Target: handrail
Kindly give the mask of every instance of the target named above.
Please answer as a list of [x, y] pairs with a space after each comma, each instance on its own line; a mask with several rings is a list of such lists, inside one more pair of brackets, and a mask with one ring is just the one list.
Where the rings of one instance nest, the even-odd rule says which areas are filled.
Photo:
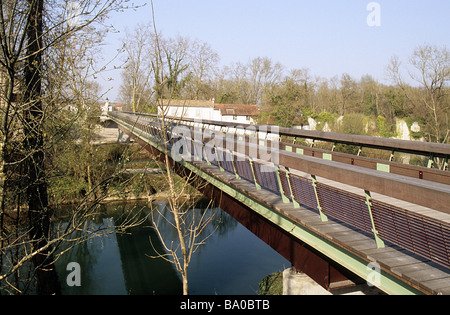
[[[430, 208], [443, 212], [450, 213], [450, 185], [423, 180], [415, 179], [405, 176], [381, 172], [357, 166], [340, 163], [311, 157], [271, 148], [265, 148], [271, 150], [271, 154], [277, 154], [279, 159], [278, 164], [293, 169], [325, 178], [345, 184], [361, 188], [361, 189], [382, 194], [388, 196]], [[260, 152], [259, 145], [243, 141], [240, 142], [235, 139], [226, 138], [214, 139], [214, 145], [223, 148], [229, 148], [230, 144], [225, 141], [232, 141], [232, 150], [247, 155], [251, 152]], [[190, 129], [192, 139], [201, 139], [202, 135], [195, 135], [196, 130]], [[157, 127], [158, 123], [154, 121], [153, 125]]]
[[[235, 175], [237, 179], [244, 179], [256, 185], [256, 189], [265, 189], [281, 196], [283, 203], [292, 203], [295, 209], [303, 206], [319, 212], [322, 221], [328, 221], [328, 216], [366, 233], [372, 233], [378, 248], [383, 248], [386, 241], [411, 251], [450, 269], [450, 223], [446, 219], [450, 213], [450, 185], [388, 173], [381, 172], [366, 168], [289, 152], [274, 146], [261, 145], [247, 137], [235, 138], [236, 134], [223, 133], [212, 137], [208, 131], [205, 137], [204, 129], [176, 124], [165, 124], [164, 136], [161, 131], [162, 123], [156, 119], [140, 119], [129, 115], [111, 114], [112, 119], [118, 123], [123, 129], [167, 155], [174, 161], [194, 165], [199, 169], [204, 169], [197, 161], [218, 167], [222, 172], [226, 171]], [[415, 209], [417, 204], [443, 213], [439, 213], [429, 210], [424, 213], [413, 209], [407, 204], [400, 204], [394, 199], [386, 200], [377, 196], [371, 197], [373, 192], [410, 202]], [[364, 194], [348, 190], [344, 185], [327, 183], [323, 178], [362, 189]], [[276, 156], [276, 164], [270, 163], [266, 158]], [[294, 170], [309, 174], [310, 178], [302, 175]], [[254, 195], [260, 202], [266, 202]]]
[[[277, 127], [276, 132], [281, 136], [298, 137], [322, 141], [368, 147], [377, 149], [429, 156], [445, 158], [450, 158], [450, 144], [446, 144], [420, 141], [394, 139], [360, 135], [356, 135], [307, 130], [302, 130], [294, 128]], [[201, 121], [197, 119], [167, 116], [166, 119], [176, 120], [194, 123], [195, 122], [200, 122], [204, 124], [215, 125], [225, 127], [230, 127], [245, 128], [251, 125], [256, 131], [271, 132], [267, 125], [256, 125], [208, 120], [202, 119]], [[161, 116], [155, 114], [151, 114], [128, 112], [123, 112], [126, 113], [141, 116], [160, 118]]]
[[325, 141], [336, 142], [346, 144], [382, 149], [394, 149], [399, 152], [426, 155], [432, 154], [437, 157], [446, 157], [450, 156], [450, 144], [446, 144], [427, 142], [376, 137], [369, 136], [334, 133], [319, 131], [293, 129], [291, 128], [280, 128], [280, 135], [286, 135], [296, 137], [301, 137]]
[[[339, 162], [395, 174], [402, 175], [417, 179], [426, 180], [439, 183], [450, 184], [450, 172], [444, 171], [437, 168], [406, 164], [390, 160], [381, 159], [341, 152], [333, 150], [327, 150], [316, 147], [296, 144], [286, 142], [278, 141], [279, 137], [275, 137], [280, 149], [314, 157], [328, 159]], [[190, 126], [195, 123], [200, 123], [209, 128], [213, 126], [236, 128], [236, 124], [228, 122], [220, 122], [207, 120], [199, 121], [192, 119], [183, 119], [175, 121], [177, 125], [184, 124]], [[244, 124], [245, 125], [238, 125], [237, 128], [247, 130], [251, 129], [257, 136], [259, 135], [255, 132], [259, 130], [268, 133], [272, 132], [271, 128], [264, 126]], [[129, 115], [148, 117], [154, 119], [158, 119], [158, 115], [129, 112], [120, 112]], [[365, 138], [371, 138], [376, 141], [395, 140], [393, 139], [387, 139], [362, 136]], [[405, 141], [412, 145], [421, 144], [420, 142], [414, 141]], [[406, 140], [399, 140], [394, 142], [402, 143]], [[310, 134], [315, 132], [309, 131], [301, 131]], [[386, 150], [392, 150], [392, 148], [382, 147]], [[275, 131], [280, 130], [280, 127], [275, 127]], [[327, 139], [336, 139], [332, 137], [326, 136]], [[265, 143], [270, 146], [270, 139]], [[322, 139], [325, 137], [315, 137], [315, 139]], [[443, 144], [432, 144], [440, 147]], [[226, 133], [233, 130], [221, 131]], [[227, 137], [234, 136], [227, 133]], [[320, 132], [318, 133], [327, 135], [327, 133]], [[429, 151], [425, 155], [430, 156]], [[339, 136], [343, 136], [340, 134], [333, 134]], [[168, 120], [176, 119], [172, 117]], [[280, 132], [284, 132], [282, 127]], [[344, 135], [354, 137], [354, 135]], [[300, 132], [295, 129], [294, 132]]]

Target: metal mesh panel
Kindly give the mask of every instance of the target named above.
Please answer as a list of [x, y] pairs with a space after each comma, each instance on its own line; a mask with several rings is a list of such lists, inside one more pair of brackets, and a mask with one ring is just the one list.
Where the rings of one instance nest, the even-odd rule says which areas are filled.
[[321, 183], [317, 183], [317, 188], [319, 200], [322, 210], [326, 215], [346, 223], [356, 228], [366, 232], [372, 232], [372, 226], [369, 212], [365, 197], [361, 196], [338, 189]]
[[285, 196], [291, 199], [292, 198], [289, 185], [288, 179], [286, 171], [285, 171], [281, 169], [280, 168], [279, 173], [280, 179]]
[[238, 174], [244, 179], [245, 179], [253, 183], [254, 182], [253, 175], [251, 167], [250, 161], [246, 159], [247, 160], [241, 161], [243, 160], [236, 159], [235, 163]]
[[312, 185], [312, 180], [307, 178], [301, 177], [291, 173], [289, 177], [293, 194], [292, 198], [300, 204], [316, 210], [318, 211], [316, 198], [313, 186]]
[[377, 200], [372, 200], [372, 209], [375, 225], [380, 237], [384, 240], [388, 241], [447, 267], [450, 267], [450, 260], [449, 256], [450, 244], [450, 224], [445, 222], [440, 221], [412, 212], [403, 209]]
[[212, 154], [214, 155], [210, 158], [209, 162], [213, 165], [217, 165], [216, 166], [220, 165], [217, 163], [219, 163], [217, 159], [216, 151], [218, 151], [215, 147], [210, 149]]
[[258, 183], [263, 187], [277, 193], [280, 193], [276, 176], [274, 168], [265, 165], [261, 165], [257, 163], [254, 163], [256, 176]]
[[220, 150], [217, 150], [220, 164], [224, 170], [225, 170], [234, 174], [234, 170], [232, 162], [232, 156], [228, 153], [224, 151]]

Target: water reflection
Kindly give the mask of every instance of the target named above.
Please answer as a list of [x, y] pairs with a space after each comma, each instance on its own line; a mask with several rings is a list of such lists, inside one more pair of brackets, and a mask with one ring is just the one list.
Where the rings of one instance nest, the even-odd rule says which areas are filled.
[[117, 240], [120, 254], [125, 285], [129, 294], [147, 294], [170, 295], [182, 293], [182, 283], [176, 271], [171, 263], [161, 258], [157, 259], [151, 258], [157, 255], [156, 251], [161, 253], [164, 252], [163, 247], [158, 237], [147, 221], [143, 226], [135, 227], [129, 230], [127, 234], [117, 234]]
[[[129, 211], [130, 207], [144, 210], [140, 213], [148, 219], [140, 226], [131, 228], [126, 234], [114, 234], [90, 240], [72, 249], [57, 262], [57, 267], [64, 294], [88, 294], [92, 295], [113, 294], [177, 295], [182, 293], [182, 285], [179, 275], [172, 264], [161, 258], [149, 258], [157, 255], [151, 244], [151, 242], [158, 252], [164, 252], [162, 244], [153, 228], [150, 219], [150, 209], [144, 204], [112, 204], [105, 207], [103, 216], [90, 223], [93, 227], [112, 227], [121, 223], [123, 211]], [[189, 270], [189, 282], [190, 294], [257, 294], [258, 282], [267, 274], [281, 270], [291, 264], [220, 209], [214, 209], [216, 223], [220, 223], [217, 230], [193, 256]], [[81, 267], [81, 287], [69, 287], [66, 283], [66, 278], [70, 272], [65, 269], [69, 262], [78, 262]], [[168, 243], [176, 239], [173, 229], [167, 224], [160, 224], [161, 232]], [[164, 212], [165, 203], [158, 203], [158, 208]], [[196, 211], [202, 211], [201, 205]]]

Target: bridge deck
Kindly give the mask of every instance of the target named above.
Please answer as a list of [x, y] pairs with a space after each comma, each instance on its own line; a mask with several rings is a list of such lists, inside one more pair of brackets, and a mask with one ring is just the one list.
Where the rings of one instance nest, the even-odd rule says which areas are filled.
[[[258, 190], [255, 185], [243, 179], [236, 179], [234, 174], [220, 171], [218, 167], [202, 162], [193, 162], [197, 167], [225, 183], [233, 186], [246, 194], [253, 199], [271, 206], [276, 211], [295, 222], [312, 230], [332, 242], [350, 251], [370, 263], [378, 263], [383, 270], [391, 273], [402, 280], [431, 294], [450, 294], [450, 270], [401, 248], [398, 246], [387, 243], [384, 248], [379, 248], [371, 235], [366, 235], [339, 222], [330, 220], [323, 223], [315, 211], [302, 207], [296, 209], [292, 203], [284, 203], [279, 195], [264, 189]], [[444, 215], [448, 221], [450, 216], [424, 207], [413, 205], [412, 210], [424, 212], [441, 217]], [[360, 189], [355, 189], [347, 185], [344, 187], [339, 182], [340, 187], [360, 193]], [[377, 198], [388, 200], [386, 196], [377, 195]], [[405, 202], [398, 200], [404, 207]]]
[[[215, 150], [218, 158], [233, 155], [234, 159], [211, 161], [212, 165], [206, 161], [180, 162], [184, 167], [195, 172], [208, 174], [205, 179], [238, 201], [245, 200], [247, 206], [299, 240], [299, 244], [304, 243], [364, 278], [368, 275], [367, 266], [374, 263], [381, 268], [382, 280], [390, 283], [380, 285], [393, 292], [413, 292], [412, 288], [403, 287], [402, 283], [429, 294], [450, 294], [450, 257], [449, 253], [450, 229], [449, 188], [447, 182], [412, 179], [403, 175], [390, 174], [355, 166], [352, 158], [350, 167], [344, 163], [296, 154], [280, 150], [280, 166], [264, 174], [263, 167], [268, 164], [246, 152], [243, 159], [237, 160], [238, 150], [227, 150], [220, 140]], [[158, 149], [157, 122], [152, 128], [149, 120], [139, 124], [125, 114], [124, 129]], [[186, 153], [194, 155], [199, 152], [194, 146]], [[447, 172], [433, 171], [446, 178]], [[188, 143], [197, 137], [190, 135]], [[403, 198], [409, 202], [394, 198]], [[246, 150], [251, 146], [246, 143]]]
[[[424, 206], [415, 204], [388, 196], [383, 195], [378, 193], [370, 193], [373, 199], [387, 203], [415, 213], [439, 220], [441, 221], [450, 223], [450, 214], [441, 212]], [[317, 180], [322, 183], [333, 187], [342, 190], [364, 197], [364, 192], [362, 189], [334, 181], [321, 177], [317, 177]], [[295, 170], [291, 170], [292, 173], [308, 178], [311, 175]]]

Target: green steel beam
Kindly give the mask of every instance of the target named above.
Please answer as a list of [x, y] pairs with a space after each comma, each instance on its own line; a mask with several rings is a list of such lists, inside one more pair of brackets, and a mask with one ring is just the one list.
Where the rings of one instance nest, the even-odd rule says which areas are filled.
[[[360, 257], [336, 244], [305, 226], [301, 225], [268, 206], [259, 202], [230, 185], [225, 183], [194, 165], [183, 160], [178, 163], [188, 169], [246, 206], [250, 208], [258, 214], [295, 237], [349, 270], [363, 279], [371, 279], [376, 278], [376, 287], [389, 294], [398, 295], [416, 295], [424, 293], [381, 268], [375, 272], [373, 268], [375, 264]], [[140, 139], [164, 153], [164, 149], [157, 143], [147, 138], [141, 137], [139, 133], [135, 132], [133, 127], [128, 124], [121, 121], [116, 121]], [[171, 156], [170, 151], [167, 155]]]
[[378, 248], [385, 248], [385, 246], [384, 242], [379, 236], [379, 234], [376, 228], [372, 210], [372, 199], [370, 191], [365, 190], [367, 191], [365, 191], [366, 205], [367, 205], [370, 218], [372, 227], [372, 232], [374, 233], [374, 237]]
[[311, 175], [313, 189], [314, 189], [316, 199], [317, 207], [318, 211], [319, 211], [322, 222], [326, 222], [328, 221], [328, 217], [326, 216], [322, 210], [321, 204], [319, 198], [317, 187], [317, 180], [315, 175]]

